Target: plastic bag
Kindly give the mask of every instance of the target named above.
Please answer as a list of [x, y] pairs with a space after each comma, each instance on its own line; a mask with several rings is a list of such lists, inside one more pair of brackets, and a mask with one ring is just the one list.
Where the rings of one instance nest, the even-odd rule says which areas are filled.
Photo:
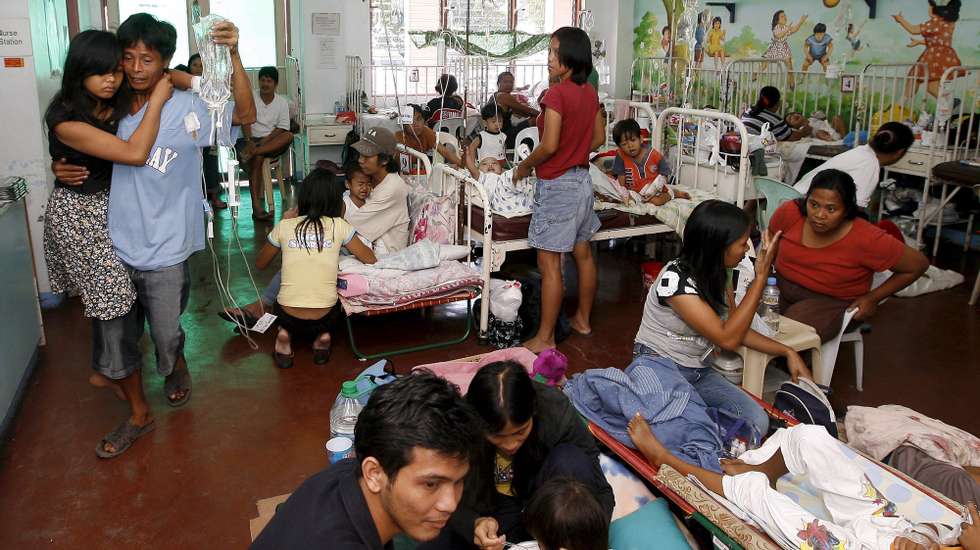
[[763, 149], [766, 155], [773, 155], [777, 153], [778, 149], [778, 142], [774, 135], [769, 129], [769, 123], [764, 123], [759, 135], [749, 134], [748, 139], [749, 146], [747, 151], [751, 152], [759, 149]]
[[490, 279], [490, 311], [492, 315], [501, 321], [507, 323], [513, 322], [518, 316], [518, 312], [522, 302], [521, 284], [513, 280], [506, 280]]

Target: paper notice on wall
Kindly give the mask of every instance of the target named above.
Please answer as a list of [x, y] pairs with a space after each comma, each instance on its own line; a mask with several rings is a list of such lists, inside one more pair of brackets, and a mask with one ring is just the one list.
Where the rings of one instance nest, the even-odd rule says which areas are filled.
[[317, 65], [318, 69], [334, 69], [338, 68], [337, 55], [337, 38], [320, 36], [318, 41], [317, 60]]
[[340, 31], [341, 13], [312, 13], [312, 34], [322, 36], [331, 36], [336, 37], [340, 35]]

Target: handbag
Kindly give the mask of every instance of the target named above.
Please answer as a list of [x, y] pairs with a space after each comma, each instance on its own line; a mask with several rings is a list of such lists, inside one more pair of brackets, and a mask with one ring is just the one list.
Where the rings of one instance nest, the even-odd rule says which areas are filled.
[[826, 396], [823, 388], [811, 380], [799, 377], [798, 382], [789, 381], [784, 383], [776, 393], [773, 405], [779, 411], [805, 424], [822, 425], [834, 438], [838, 437], [838, 430], [836, 422], [836, 416]]

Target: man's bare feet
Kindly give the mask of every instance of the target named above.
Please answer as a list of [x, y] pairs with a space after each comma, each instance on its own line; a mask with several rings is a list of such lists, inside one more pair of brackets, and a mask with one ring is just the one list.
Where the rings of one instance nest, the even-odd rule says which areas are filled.
[[535, 337], [523, 343], [522, 346], [534, 353], [539, 353], [547, 349], [557, 348], [554, 340], [546, 341], [542, 340], [535, 336]]
[[670, 452], [658, 441], [641, 415], [638, 413], [628, 422], [628, 433], [639, 451], [655, 466], [659, 467], [669, 458]]
[[99, 373], [92, 373], [89, 378], [89, 383], [93, 386], [100, 388], [107, 388], [111, 389], [118, 399], [122, 401], [127, 401], [125, 394], [120, 386], [114, 381]]

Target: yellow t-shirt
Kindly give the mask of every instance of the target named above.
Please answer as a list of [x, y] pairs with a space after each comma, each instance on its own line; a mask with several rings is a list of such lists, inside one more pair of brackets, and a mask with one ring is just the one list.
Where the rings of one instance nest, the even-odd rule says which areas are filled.
[[512, 486], [513, 477], [512, 458], [497, 452], [495, 455], [495, 484], [497, 492], [506, 496], [514, 496]]
[[277, 299], [281, 305], [293, 307], [314, 308], [329, 308], [337, 303], [337, 280], [340, 248], [349, 242], [355, 233], [353, 227], [342, 218], [320, 218], [323, 228], [323, 243], [322, 250], [318, 250], [314, 227], [308, 225], [305, 229], [305, 246], [303, 240], [297, 238], [296, 227], [307, 218], [303, 216], [297, 218], [282, 220], [274, 228], [267, 238], [271, 244], [281, 249], [282, 255], [282, 283]]

